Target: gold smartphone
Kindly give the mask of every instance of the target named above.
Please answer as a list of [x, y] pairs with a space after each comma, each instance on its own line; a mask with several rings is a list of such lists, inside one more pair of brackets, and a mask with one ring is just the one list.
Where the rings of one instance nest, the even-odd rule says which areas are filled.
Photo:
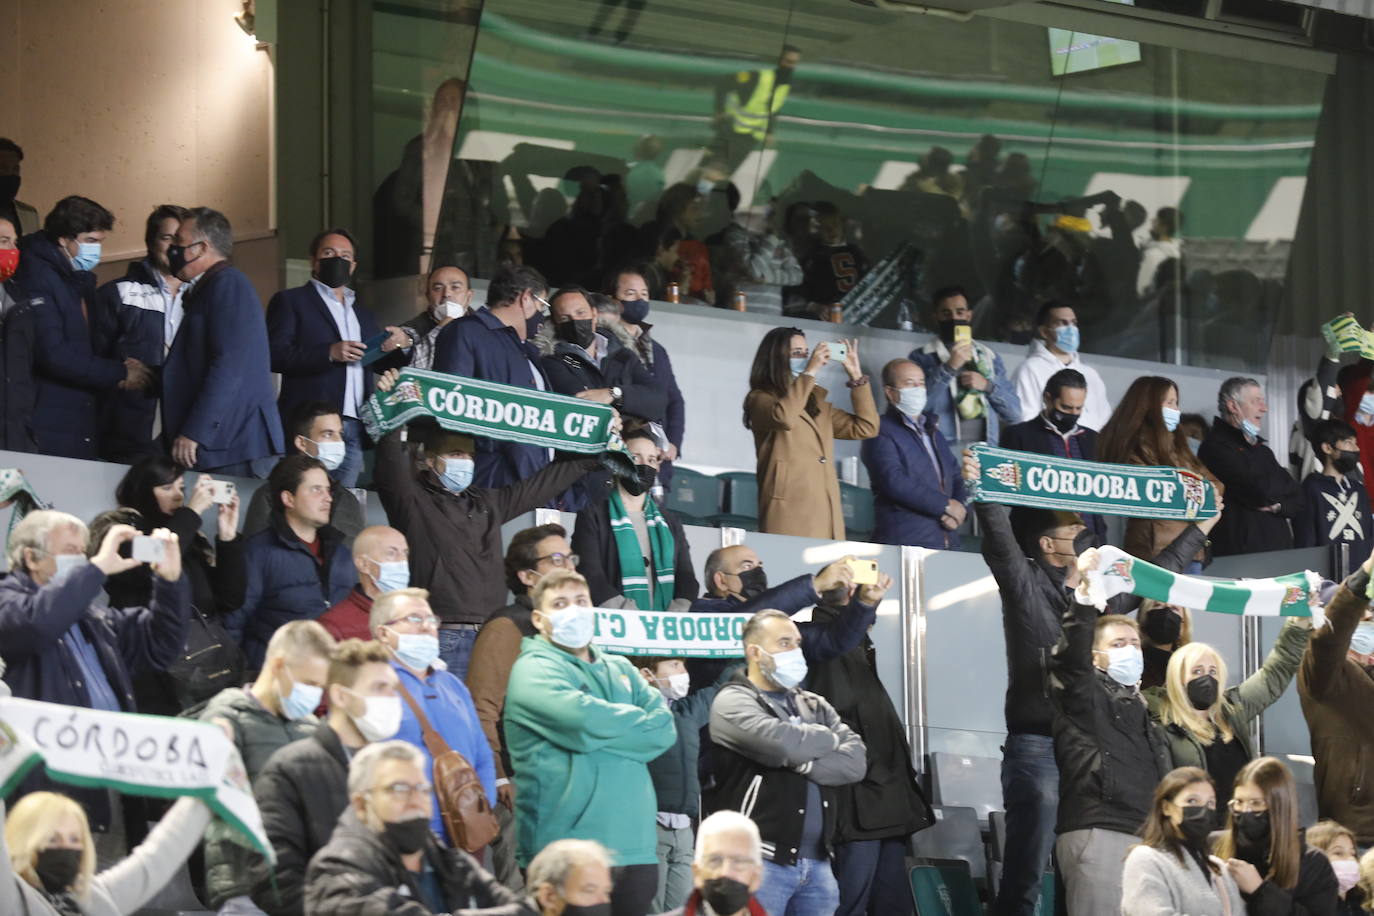
[[956, 325], [953, 329], [953, 341], [955, 345], [972, 342], [972, 336], [971, 325]]
[[851, 558], [847, 562], [853, 572], [853, 582], [857, 585], [874, 585], [878, 583], [880, 574], [877, 561]]

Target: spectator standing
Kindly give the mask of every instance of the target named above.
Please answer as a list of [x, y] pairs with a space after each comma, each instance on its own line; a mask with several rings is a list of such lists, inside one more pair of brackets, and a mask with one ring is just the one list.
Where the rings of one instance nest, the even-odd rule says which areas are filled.
[[605, 847], [594, 841], [571, 839], [554, 840], [538, 853], [530, 863], [528, 875], [532, 895], [529, 902], [543, 916], [566, 913], [597, 914], [613, 913], [611, 854]]
[[[124, 278], [104, 284], [97, 291], [99, 314], [111, 334], [107, 349], [116, 360], [134, 359], [149, 367], [161, 367], [182, 320], [186, 285], [171, 273], [166, 253], [186, 212], [182, 207], [163, 203], [149, 215], [145, 228], [146, 258], [130, 263]], [[139, 389], [123, 386], [103, 409], [100, 455], [108, 461], [131, 462], [144, 455], [161, 453], [159, 399], [154, 385]]]
[[645, 321], [650, 312], [650, 295], [647, 281], [641, 272], [634, 270], [621, 270], [607, 285], [607, 292], [620, 303], [619, 321], [610, 329], [616, 333], [623, 331], [631, 338], [627, 342], [667, 395], [667, 405], [661, 421], [667, 441], [662, 447], [659, 480], [666, 489], [671, 489], [672, 464], [680, 455], [685, 434], [685, 402], [666, 349], [651, 335], [653, 325]]
[[1307, 828], [1304, 835], [1305, 844], [1326, 854], [1337, 881], [1340, 901], [1337, 911], [1341, 916], [1362, 916], [1367, 911], [1361, 906], [1367, 896], [1360, 887], [1360, 868], [1355, 837], [1347, 828], [1332, 820], [1323, 820]]
[[1342, 417], [1356, 429], [1361, 458], [1364, 486], [1374, 500], [1374, 387], [1371, 383], [1371, 375], [1374, 371], [1374, 360], [1361, 358], [1353, 364], [1340, 368], [1337, 377], [1343, 412], [1337, 415]]
[[761, 610], [743, 627], [746, 667], [721, 688], [711, 708], [710, 726], [716, 784], [702, 796], [705, 810], [737, 809], [753, 819], [759, 827], [765, 859], [759, 899], [769, 913], [792, 913], [798, 916], [826, 916], [835, 912], [840, 897], [829, 860], [834, 827], [835, 788], [862, 780], [866, 768], [864, 743], [821, 696], [798, 688], [808, 673], [800, 632], [790, 618], [779, 610]]
[[[657, 885], [655, 795], [647, 764], [670, 748], [676, 739], [672, 715], [658, 691], [652, 691], [627, 660], [601, 652], [590, 644], [595, 622], [586, 580], [570, 570], [557, 570], [544, 577], [534, 588], [532, 621], [540, 636], [524, 639], [520, 656], [512, 669], [505, 711], [506, 738], [515, 770], [517, 818], [520, 824], [518, 860], [528, 865], [536, 851], [558, 838], [591, 839], [614, 845], [616, 882], [612, 897], [612, 914], [626, 916], [646, 912]], [[562, 803], [566, 798], [582, 799], [578, 806]], [[530, 889], [539, 891], [531, 875]]]
[[472, 292], [468, 275], [462, 268], [450, 265], [432, 269], [427, 278], [425, 294], [427, 309], [401, 326], [414, 332], [414, 347], [411, 351], [409, 364], [412, 368], [433, 369], [435, 346], [439, 334], [452, 322], [470, 313]]
[[[286, 431], [291, 437], [289, 444], [290, 454], [304, 455], [318, 460], [329, 475], [331, 502], [329, 509], [329, 524], [343, 534], [345, 544], [350, 546], [366, 524], [363, 507], [353, 490], [342, 485], [338, 476], [343, 467], [350, 448], [345, 439], [343, 418], [337, 406], [326, 402], [317, 401], [298, 404], [287, 421]], [[269, 527], [274, 501], [269, 487], [258, 487], [249, 501], [243, 531], [244, 537], [250, 537]]]
[[909, 358], [921, 367], [927, 380], [929, 409], [938, 421], [941, 433], [961, 450], [971, 443], [981, 441], [997, 446], [1002, 427], [1021, 421], [1022, 407], [1016, 390], [1007, 376], [1002, 358], [985, 344], [973, 340], [971, 332], [972, 312], [964, 288], [953, 285], [936, 291], [932, 297], [938, 332], [926, 343], [912, 352]]
[[396, 529], [386, 526], [372, 526], [360, 532], [352, 547], [352, 560], [359, 581], [345, 598], [335, 604], [319, 618], [319, 622], [336, 640], [353, 639], [368, 640], [372, 639], [370, 613], [374, 601], [383, 594], [410, 587], [409, 549], [404, 535]]
[[1012, 378], [1020, 408], [1020, 421], [1033, 419], [1040, 412], [1045, 385], [1051, 375], [1064, 368], [1076, 369], [1087, 381], [1087, 398], [1079, 423], [1092, 429], [1102, 430], [1112, 413], [1106, 387], [1097, 371], [1083, 362], [1079, 354], [1080, 336], [1077, 317], [1073, 308], [1052, 301], [1044, 304], [1038, 310], [1035, 321], [1036, 338], [1030, 343], [1025, 360], [1014, 372]]
[[742, 164], [749, 153], [774, 144], [774, 119], [787, 100], [794, 74], [802, 55], [800, 49], [790, 44], [784, 44], [774, 68], [740, 71], [719, 81], [715, 91], [715, 137], [712, 142], [712, 153], [725, 160], [729, 172], [733, 173]]
[[1214, 539], [1214, 552], [1219, 556], [1289, 549], [1294, 545], [1289, 522], [1302, 511], [1302, 491], [1300, 486], [1278, 462], [1260, 433], [1260, 424], [1267, 411], [1263, 390], [1254, 379], [1235, 377], [1225, 381], [1218, 393], [1218, 416], [1199, 451], [1199, 458], [1226, 488], [1229, 498], [1228, 511], [1217, 528]]
[[[1315, 434], [1319, 424], [1326, 420], [1344, 418], [1344, 407], [1338, 382], [1341, 360], [1344, 355], [1340, 342], [1332, 335], [1326, 339], [1326, 349], [1318, 364], [1315, 374], [1304, 381], [1299, 387], [1296, 401], [1297, 415], [1290, 433], [1289, 442], [1288, 467], [1295, 479], [1304, 480], [1308, 474], [1322, 471], [1322, 456]], [[1346, 312], [1336, 318], [1353, 317], [1352, 313]]]
[[1316, 767], [1314, 775], [1320, 816], [1341, 822], [1354, 832], [1361, 846], [1374, 845], [1374, 810], [1366, 801], [1361, 787], [1368, 784], [1367, 761], [1374, 760], [1374, 681], [1367, 673], [1374, 664], [1374, 621], [1369, 618], [1367, 592], [1373, 555], [1348, 577], [1326, 604], [1327, 625], [1313, 633], [1298, 674], [1298, 693], [1311, 738]]
[[10, 223], [20, 236], [36, 232], [40, 227], [38, 212], [34, 207], [17, 199], [22, 181], [22, 162], [24, 155], [22, 148], [10, 138], [0, 138], [0, 218]]
[[[402, 445], [399, 429], [385, 436], [378, 447], [374, 478], [389, 519], [406, 537], [411, 549], [412, 584], [427, 589], [442, 623], [439, 635], [442, 656], [451, 673], [464, 678], [478, 629], [491, 613], [505, 602], [506, 590], [500, 571], [503, 554], [501, 525], [548, 502], [582, 476], [600, 466], [598, 458], [578, 458], [556, 462], [531, 476], [500, 489], [474, 485], [474, 439], [434, 428], [425, 440], [425, 463], [418, 473]], [[379, 382], [379, 391], [391, 390], [397, 375], [389, 372]]]
[[861, 371], [856, 340], [845, 341], [844, 365], [855, 413], [849, 413], [829, 404], [826, 390], [817, 384], [817, 374], [831, 359], [832, 343], [822, 341], [809, 351], [804, 334], [798, 328], [775, 328], [769, 331], [757, 350], [750, 373], [750, 391], [744, 402], [744, 426], [753, 433], [757, 455], [759, 530], [770, 533], [839, 540], [845, 539], [838, 482], [834, 466], [833, 439], [869, 439], [878, 433], [879, 421], [868, 378]]
[[340, 532], [329, 525], [330, 484], [322, 463], [299, 453], [280, 460], [265, 484], [274, 503], [268, 528], [249, 538], [244, 551], [249, 572], [243, 605], [226, 620], [226, 628], [243, 649], [250, 671], [262, 664], [264, 649], [279, 627], [290, 621], [314, 620], [334, 604], [343, 600], [356, 583], [356, 573]]
[[[461, 754], [473, 767], [492, 806], [496, 806], [495, 771], [492, 751], [485, 738], [470, 694], [462, 680], [436, 663], [439, 659], [438, 618], [433, 615], [424, 589], [406, 588], [386, 593], [373, 603], [370, 616], [373, 637], [391, 652], [393, 666], [400, 679], [400, 696], [403, 702], [402, 719], [396, 737], [417, 747], [424, 754], [427, 765], [425, 771], [433, 781], [433, 759], [426, 743], [417, 709], [424, 714], [430, 726], [450, 748]], [[457, 845], [457, 838], [448, 836], [439, 806], [435, 804], [431, 819], [431, 829], [451, 846]]]
[[1141, 248], [1140, 262], [1136, 284], [1137, 295], [1143, 300], [1163, 287], [1172, 284], [1170, 280], [1161, 281], [1159, 270], [1170, 262], [1177, 262], [1182, 256], [1182, 240], [1176, 237], [1182, 221], [1181, 215], [1175, 207], [1162, 207], [1157, 210], [1149, 231], [1151, 239]]
[[390, 740], [400, 725], [402, 704], [398, 695], [399, 681], [390, 664], [389, 652], [380, 644], [352, 639], [337, 644], [330, 658], [325, 692], [329, 713], [308, 737], [296, 740], [273, 753], [252, 786], [265, 832], [275, 851], [277, 860], [271, 877], [262, 875], [252, 895], [254, 903], [271, 916], [303, 916], [306, 867], [315, 853], [326, 845], [339, 817], [348, 806], [347, 777], [349, 759], [371, 742]]
[[[37, 450], [32, 426], [36, 387], [34, 374], [36, 331], [33, 306], [15, 279], [21, 256], [18, 233], [10, 219], [0, 219], [0, 375], [5, 383], [0, 389], [0, 450], [32, 452]], [[4, 154], [3, 145], [0, 145], [0, 159]]]
[[[1087, 383], [1081, 372], [1071, 369], [1061, 369], [1048, 378], [1042, 398], [1043, 411], [1032, 419], [1013, 424], [1003, 431], [1001, 443], [1005, 448], [1059, 457], [1091, 461], [1096, 457], [1098, 432], [1079, 424], [1087, 397]], [[1100, 514], [1082, 513], [1082, 517], [1093, 538], [1092, 547], [1106, 543], [1106, 522]]]
[[883, 366], [883, 391], [889, 406], [880, 420], [877, 437], [863, 441], [860, 454], [868, 471], [875, 502], [876, 525], [872, 538], [879, 543], [946, 549], [956, 548], [960, 542], [956, 533], [966, 516], [966, 490], [954, 455], [929, 406], [927, 382], [920, 365], [907, 359], [895, 359]]
[[[527, 266], [500, 267], [489, 283], [485, 305], [468, 316], [453, 321], [439, 333], [434, 346], [433, 371], [539, 390], [551, 390], [540, 366], [540, 353], [531, 341], [542, 323], [541, 313], [547, 306], [547, 283], [539, 272]], [[527, 479], [550, 462], [548, 449], [484, 439], [479, 441], [473, 482], [479, 487], [502, 487]]]
[[836, 205], [828, 201], [818, 201], [813, 206], [818, 225], [817, 243], [801, 261], [803, 273], [802, 292], [808, 302], [825, 310], [840, 302], [869, 270], [870, 262], [863, 250], [848, 239], [845, 215]]
[[684, 610], [699, 593], [686, 533], [680, 520], [650, 495], [656, 481], [660, 449], [648, 432], [640, 430], [626, 434], [624, 441], [639, 474], [633, 484], [620, 478], [608, 498], [579, 511], [571, 545], [580, 558], [579, 571], [587, 578], [595, 606], [604, 606], [612, 598], [624, 598], [639, 610], [665, 611], [679, 603]]
[[1330, 546], [1333, 569], [1342, 574], [1374, 547], [1374, 533], [1371, 529], [1371, 507], [1368, 493], [1356, 477], [1360, 464], [1360, 452], [1355, 429], [1342, 420], [1330, 419], [1317, 423], [1313, 436], [1322, 468], [1308, 475], [1302, 482], [1302, 510], [1293, 523], [1294, 547]]
[[120, 388], [144, 389], [153, 381], [145, 365], [135, 358], [122, 361], [105, 356], [109, 336], [99, 313], [94, 269], [100, 262], [103, 239], [113, 227], [114, 215], [94, 201], [77, 195], [63, 198], [45, 218], [43, 230], [24, 237], [20, 244], [21, 256], [15, 280], [29, 298], [33, 309], [36, 341], [35, 358], [36, 399], [32, 421], [39, 452], [49, 455], [93, 459], [99, 455], [98, 410], [102, 398]]
[[173, 276], [195, 285], [183, 298], [184, 317], [164, 363], [161, 384], [162, 428], [173, 458], [181, 466], [236, 476], [265, 477], [275, 456], [283, 453], [283, 439], [271, 375], [268, 337], [261, 304], [248, 278], [228, 262], [234, 244], [230, 223], [222, 214], [207, 207], [188, 209], [166, 254]]

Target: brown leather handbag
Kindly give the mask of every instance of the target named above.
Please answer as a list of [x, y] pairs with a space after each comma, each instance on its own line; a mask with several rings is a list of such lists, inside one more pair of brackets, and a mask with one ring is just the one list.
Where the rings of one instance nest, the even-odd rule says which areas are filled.
[[420, 725], [425, 746], [433, 759], [433, 776], [434, 793], [451, 842], [468, 853], [476, 854], [499, 835], [499, 824], [479, 777], [471, 763], [459, 752], [452, 749], [438, 732], [434, 730], [423, 710], [402, 685], [401, 694]]

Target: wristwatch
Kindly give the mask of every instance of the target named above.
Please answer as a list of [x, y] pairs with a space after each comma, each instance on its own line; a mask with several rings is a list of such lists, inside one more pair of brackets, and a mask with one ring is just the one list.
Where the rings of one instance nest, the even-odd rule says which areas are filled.
[[611, 386], [610, 391], [614, 404], [618, 404], [622, 401], [623, 391], [621, 387], [617, 386]]

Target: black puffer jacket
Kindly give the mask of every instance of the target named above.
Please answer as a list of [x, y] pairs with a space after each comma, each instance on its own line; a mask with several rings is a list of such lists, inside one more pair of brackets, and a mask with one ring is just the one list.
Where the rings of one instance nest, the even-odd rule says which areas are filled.
[[1051, 696], [1055, 705], [1054, 734], [1055, 754], [1060, 776], [1057, 833], [1096, 828], [1135, 834], [1149, 811], [1155, 786], [1172, 768], [1167, 738], [1161, 728], [1151, 720], [1144, 698], [1136, 687], [1124, 687], [1093, 665], [1092, 650], [1097, 609], [1073, 601], [1063, 616], [1063, 633], [1050, 661]]
[[1327, 856], [1318, 850], [1304, 846], [1295, 887], [1290, 891], [1266, 879], [1253, 894], [1243, 894], [1248, 916], [1338, 916], [1342, 911], [1338, 884]]
[[[431, 916], [431, 911], [423, 904], [418, 877], [406, 868], [397, 854], [359, 820], [351, 806], [339, 819], [329, 843], [311, 860], [307, 874], [304, 909], [307, 916]], [[464, 916], [478, 910], [485, 916], [540, 916], [516, 895], [501, 885], [466, 852], [441, 847], [432, 834], [424, 853], [445, 895], [445, 914]]]

